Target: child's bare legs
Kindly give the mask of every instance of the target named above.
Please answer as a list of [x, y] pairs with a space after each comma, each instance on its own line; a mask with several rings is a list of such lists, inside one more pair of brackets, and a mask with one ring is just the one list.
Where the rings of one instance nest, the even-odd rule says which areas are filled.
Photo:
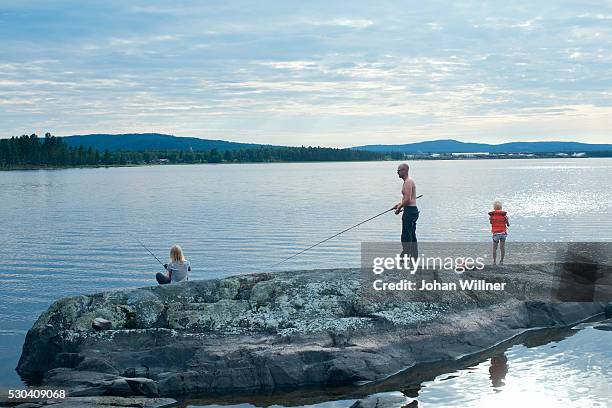
[[[493, 241], [493, 265], [497, 264], [496, 263], [497, 251], [498, 243], [497, 241]], [[502, 256], [502, 261], [503, 259], [503, 254]]]
[[504, 259], [505, 255], [505, 240], [500, 240], [500, 264], [503, 264]]

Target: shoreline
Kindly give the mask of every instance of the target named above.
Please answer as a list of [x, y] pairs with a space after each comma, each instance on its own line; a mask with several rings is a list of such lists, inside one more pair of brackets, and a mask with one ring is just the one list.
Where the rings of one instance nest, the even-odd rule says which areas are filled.
[[[554, 264], [536, 265], [507, 265], [503, 271], [487, 268], [485, 274], [501, 279], [505, 277], [522, 283], [521, 289], [505, 292], [483, 291], [455, 292], [445, 295], [444, 302], [408, 302], [390, 295], [379, 301], [360, 296], [360, 269], [311, 270], [242, 275], [219, 279], [187, 282], [165, 287], [150, 287], [60, 299], [43, 313], [27, 335], [18, 369], [23, 378], [40, 377], [45, 386], [70, 388], [71, 395], [79, 396], [136, 394], [155, 397], [236, 392], [255, 392], [316, 386], [338, 386], [382, 382], [421, 363], [454, 361], [487, 350], [532, 329], [569, 326], [604, 312], [607, 303], [558, 303], [524, 299], [524, 287], [542, 294], [551, 289]], [[93, 331], [90, 324], [95, 316], [110, 320], [109, 330]]]
[[250, 403], [258, 406], [281, 405], [289, 406], [304, 405], [312, 405], [324, 402], [344, 400], [348, 397], [358, 399], [367, 398], [373, 394], [396, 391], [411, 385], [419, 384], [433, 377], [453, 372], [453, 371], [472, 366], [488, 359], [497, 353], [502, 352], [513, 346], [523, 344], [528, 341], [536, 341], [540, 344], [548, 344], [579, 332], [574, 327], [591, 322], [599, 322], [606, 318], [601, 313], [587, 318], [581, 321], [563, 327], [541, 328], [532, 328], [500, 342], [484, 350], [446, 361], [420, 363], [398, 372], [379, 382], [375, 382], [336, 387], [311, 387], [298, 390], [288, 389], [281, 389], [268, 393], [237, 393], [230, 396], [220, 394], [204, 395], [190, 395], [182, 396], [179, 400], [181, 404], [204, 405], [217, 404], [221, 401], [230, 404]]
[[[398, 162], [402, 160], [340, 160], [320, 161], [280, 161], [258, 162], [231, 162], [209, 163], [151, 163], [116, 165], [92, 165], [70, 166], [52, 166], [30, 167], [30, 166], [10, 168], [4, 168], [0, 167], [0, 172], [25, 171], [50, 170], [85, 169], [110, 168], [154, 167], [163, 166], [180, 166], [203, 165], [230, 165], [253, 164], [268, 164], [331, 163], [359, 163], [382, 162]], [[519, 160], [556, 159], [560, 160], [573, 159], [608, 159], [612, 158], [612, 154], [609, 156], [596, 156], [566, 157], [552, 156], [530, 157], [472, 157], [450, 158], [407, 158], [403, 160], [416, 161], [479, 161], [502, 160]]]

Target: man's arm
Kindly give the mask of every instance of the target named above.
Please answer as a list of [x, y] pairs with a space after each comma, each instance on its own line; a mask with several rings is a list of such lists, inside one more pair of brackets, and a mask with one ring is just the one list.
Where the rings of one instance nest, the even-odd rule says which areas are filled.
[[394, 205], [393, 209], [395, 209], [395, 214], [399, 214], [403, 209], [404, 203], [404, 199], [402, 198], [398, 203]]

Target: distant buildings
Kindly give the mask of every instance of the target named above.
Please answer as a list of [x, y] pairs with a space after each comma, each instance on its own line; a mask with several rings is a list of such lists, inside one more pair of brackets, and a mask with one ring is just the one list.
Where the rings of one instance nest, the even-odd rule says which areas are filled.
[[457, 153], [451, 153], [452, 156], [465, 157], [477, 157], [488, 156], [491, 154], [488, 152], [468, 152], [462, 153], [464, 152], [459, 152]]
[[[516, 159], [539, 158], [567, 158], [571, 157], [575, 158], [592, 157], [592, 154], [585, 152], [564, 152], [524, 153], [502, 153], [480, 152], [462, 152], [442, 153], [421, 152], [417, 153], [404, 153], [404, 159], [411, 160], [450, 160], [473, 159]], [[602, 157], [610, 157], [609, 155], [605, 155]]]

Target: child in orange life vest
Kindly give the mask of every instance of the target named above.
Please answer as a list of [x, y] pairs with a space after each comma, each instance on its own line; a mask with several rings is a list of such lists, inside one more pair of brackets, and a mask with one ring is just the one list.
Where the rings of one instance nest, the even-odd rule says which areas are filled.
[[507, 227], [510, 225], [506, 211], [502, 211], [502, 205], [500, 201], [493, 202], [494, 210], [488, 213], [491, 225], [493, 244], [493, 264], [496, 265], [497, 248], [499, 243], [500, 249], [500, 264], [503, 264], [505, 253], [505, 243], [507, 236]]

